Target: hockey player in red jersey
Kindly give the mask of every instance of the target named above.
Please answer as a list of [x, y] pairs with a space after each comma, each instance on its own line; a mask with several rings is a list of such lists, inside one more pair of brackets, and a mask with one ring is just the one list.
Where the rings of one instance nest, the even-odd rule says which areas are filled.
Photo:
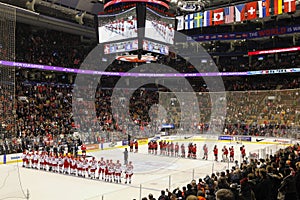
[[184, 158], [185, 158], [185, 145], [183, 143], [181, 146], [181, 157]]
[[169, 145], [170, 145], [170, 156], [172, 156], [173, 158], [174, 154], [174, 147], [175, 149], [174, 144], [172, 141]]
[[178, 157], [179, 153], [179, 146], [178, 142], [176, 142], [175, 147], [175, 157]]
[[243, 144], [240, 148], [242, 159], [245, 160], [246, 152], [245, 147]]
[[215, 159], [215, 161], [218, 161], [218, 150], [217, 145], [215, 145], [213, 151]]
[[157, 151], [158, 147], [157, 141], [154, 141], [153, 147], [154, 149], [154, 154], [157, 155]]
[[203, 159], [207, 160], [208, 158], [208, 149], [206, 144], [204, 144], [203, 149], [204, 153], [203, 156], [202, 160]]
[[222, 150], [223, 153], [222, 158], [223, 163], [224, 162], [228, 161], [228, 153], [229, 153], [227, 148], [225, 145]]
[[230, 153], [230, 162], [234, 162], [234, 148], [232, 145], [229, 149]]
[[70, 159], [69, 156], [66, 155], [63, 159], [63, 173], [65, 174], [69, 174]]
[[191, 146], [191, 155], [193, 159], [196, 159], [197, 155], [196, 157], [197, 152], [197, 148], [196, 144], [195, 144]]

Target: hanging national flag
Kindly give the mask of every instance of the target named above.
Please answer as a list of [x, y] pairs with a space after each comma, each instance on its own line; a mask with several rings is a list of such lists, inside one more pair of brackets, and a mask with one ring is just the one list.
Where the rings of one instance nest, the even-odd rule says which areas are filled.
[[253, 2], [246, 3], [247, 19], [248, 20], [252, 20], [257, 18], [257, 2], [255, 1]]
[[282, 14], [283, 11], [282, 6], [283, 8], [282, 1], [284, 0], [270, 0], [271, 2], [272, 13], [273, 15], [277, 15]]
[[177, 21], [177, 30], [183, 30], [184, 28], [184, 16], [178, 16], [176, 17]]
[[199, 13], [194, 13], [194, 28], [198, 28], [202, 27], [203, 21], [203, 13], [201, 12], [197, 12]]
[[213, 11], [213, 17], [214, 25], [217, 25], [224, 24], [224, 9], [222, 8], [220, 8]]
[[294, 0], [284, 0], [284, 11], [285, 13], [294, 12], [296, 11], [296, 1]]
[[260, 0], [262, 1], [258, 1], [258, 2], [259, 18], [263, 18], [269, 16], [270, 16], [270, 11], [269, 13], [270, 5], [270, 0]]
[[194, 18], [193, 20], [194, 15], [192, 14], [187, 14], [185, 17], [185, 28], [186, 30], [193, 29], [193, 25], [195, 24], [193, 22]]
[[212, 24], [212, 11], [208, 10], [209, 11], [204, 11], [204, 16], [203, 27], [211, 26]]
[[235, 21], [237, 22], [244, 21], [245, 19], [245, 4], [238, 4], [240, 5], [236, 5], [235, 8]]
[[234, 6], [228, 6], [230, 7], [225, 7], [224, 9], [224, 13], [225, 23], [230, 23], [234, 22]]

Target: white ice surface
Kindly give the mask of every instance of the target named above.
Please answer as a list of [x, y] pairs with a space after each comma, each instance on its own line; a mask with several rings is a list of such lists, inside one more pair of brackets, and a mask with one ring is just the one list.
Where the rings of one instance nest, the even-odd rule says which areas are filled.
[[[219, 150], [219, 160], [221, 157], [221, 150], [224, 145], [235, 147], [235, 159], [240, 161], [239, 148], [241, 144], [227, 142], [207, 142], [209, 149], [209, 161], [204, 161], [199, 158], [203, 156], [202, 148], [204, 142], [195, 142], [198, 147], [197, 151], [198, 159], [177, 158], [154, 155], [147, 154], [147, 145], [141, 145], [139, 148], [139, 153], [129, 153], [129, 160], [133, 162], [134, 168], [134, 174], [132, 178], [132, 184], [124, 184], [124, 179], [122, 184], [109, 183], [98, 180], [91, 180], [87, 178], [82, 178], [31, 169], [26, 169], [21, 167], [21, 163], [8, 165], [0, 165], [0, 200], [5, 199], [25, 199], [28, 190], [30, 200], [61, 200], [65, 199], [72, 200], [110, 200], [122, 198], [122, 200], [126, 200], [139, 199], [146, 196], [151, 192], [157, 199], [161, 190], [167, 188], [171, 189], [184, 186], [193, 179], [203, 178], [208, 174], [213, 172], [225, 170], [229, 165], [230, 169], [234, 164], [230, 163], [216, 162], [212, 161], [213, 157], [212, 148], [217, 143]], [[123, 154], [124, 148], [118, 148], [116, 149], [106, 150], [89, 153], [97, 159], [101, 157], [105, 159], [119, 160], [123, 163]], [[272, 145], [264, 145], [257, 143], [243, 143], [246, 147], [247, 155], [249, 151], [253, 151], [267, 147], [273, 148], [273, 152], [281, 147]], [[187, 147], [188, 142], [183, 141], [178, 144], [184, 143]]]

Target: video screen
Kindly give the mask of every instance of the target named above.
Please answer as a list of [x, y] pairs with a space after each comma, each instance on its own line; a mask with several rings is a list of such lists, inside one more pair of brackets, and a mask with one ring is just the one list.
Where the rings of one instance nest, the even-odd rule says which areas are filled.
[[169, 47], [167, 45], [161, 44], [147, 40], [143, 40], [143, 50], [152, 52], [161, 54], [165, 55], [169, 55]]
[[135, 50], [138, 50], [138, 41], [137, 39], [135, 40], [131, 40], [122, 42], [110, 43], [104, 44], [104, 54], [110, 54], [123, 52], [127, 52]]
[[98, 15], [98, 25], [99, 39], [99, 43], [104, 43], [114, 41], [123, 40], [132, 38], [137, 37], [137, 23], [136, 8], [132, 8], [127, 11], [117, 14], [113, 15]]
[[171, 17], [167, 17], [160, 15], [149, 8], [147, 8], [146, 13], [145, 35], [146, 38], [153, 39], [153, 40], [163, 42], [163, 43], [174, 44], [175, 26], [175, 18]]

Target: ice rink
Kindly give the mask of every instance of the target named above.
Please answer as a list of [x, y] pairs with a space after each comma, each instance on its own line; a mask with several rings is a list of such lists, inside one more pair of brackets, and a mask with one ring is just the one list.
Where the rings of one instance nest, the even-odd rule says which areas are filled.
[[[101, 180], [94, 180], [49, 172], [31, 169], [22, 168], [21, 163], [6, 165], [0, 165], [0, 200], [7, 199], [25, 199], [29, 193], [29, 200], [58, 200], [62, 199], [79, 200], [110, 200], [122, 197], [123, 200], [141, 199], [151, 193], [157, 198], [162, 190], [185, 186], [193, 179], [198, 180], [213, 172], [222, 171], [233, 166], [234, 163], [214, 162], [212, 149], [215, 144], [219, 147], [219, 159], [221, 159], [221, 150], [224, 145], [228, 146], [234, 146], [235, 150], [235, 160], [241, 161], [239, 147], [245, 144], [247, 156], [251, 152], [259, 152], [259, 149], [265, 148], [271, 153], [283, 147], [282, 145], [267, 144], [244, 142], [241, 144], [234, 142], [214, 141], [195, 141], [194, 140], [178, 140], [179, 146], [183, 143], [187, 146], [191, 142], [197, 145], [197, 159], [179, 158], [148, 154], [147, 145], [139, 145], [139, 153], [129, 153], [129, 161], [132, 161], [134, 166], [134, 174], [132, 178], [132, 184], [125, 184], [123, 179], [121, 184], [111, 183], [105, 182]], [[102, 156], [105, 159], [120, 160], [123, 164], [123, 153], [124, 147], [96, 151], [87, 153], [99, 160]], [[201, 160], [203, 154], [202, 147], [205, 142], [208, 146], [209, 150], [209, 160]]]

